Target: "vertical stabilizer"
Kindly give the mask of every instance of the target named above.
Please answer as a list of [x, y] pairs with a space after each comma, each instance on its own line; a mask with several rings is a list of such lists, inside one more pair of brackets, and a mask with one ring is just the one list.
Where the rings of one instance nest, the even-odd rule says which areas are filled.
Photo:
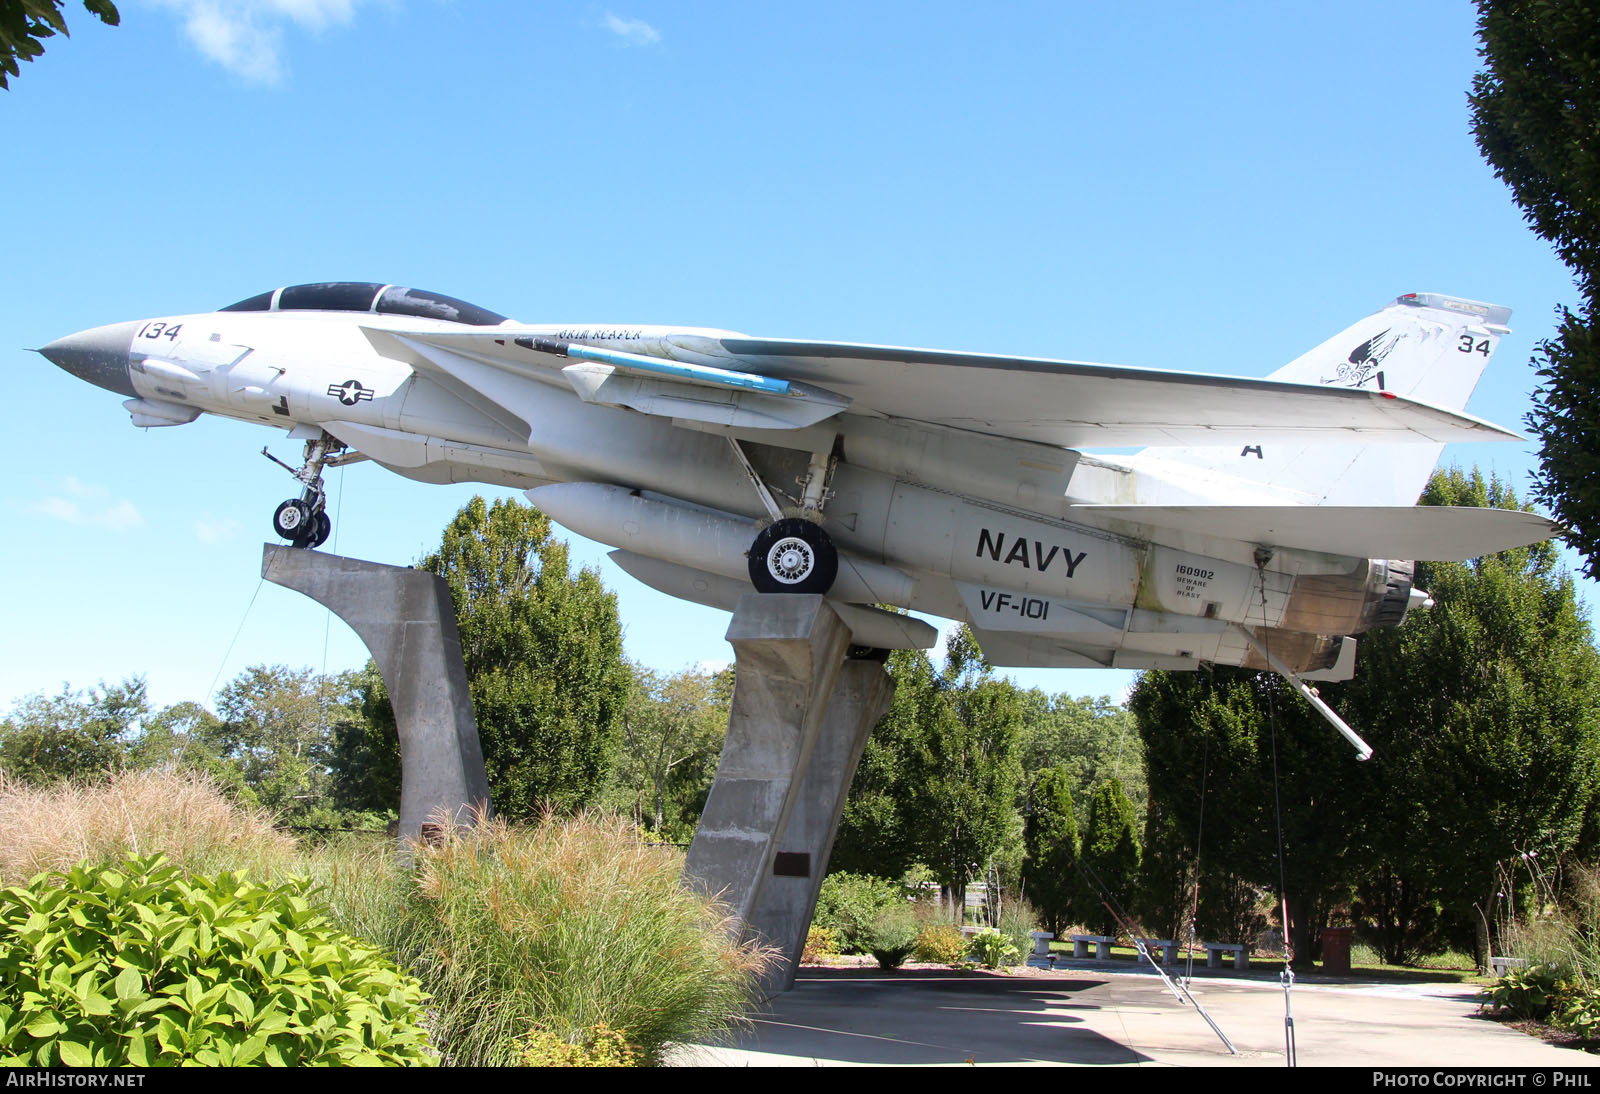
[[[1463, 410], [1502, 335], [1511, 309], [1434, 294], [1407, 294], [1271, 374], [1272, 380], [1384, 390], [1453, 410]], [[1170, 464], [1182, 463], [1301, 494], [1314, 504], [1359, 505], [1414, 505], [1436, 465], [1443, 445], [1411, 444], [1290, 445], [1245, 445], [1225, 448], [1150, 448], [1141, 455]]]

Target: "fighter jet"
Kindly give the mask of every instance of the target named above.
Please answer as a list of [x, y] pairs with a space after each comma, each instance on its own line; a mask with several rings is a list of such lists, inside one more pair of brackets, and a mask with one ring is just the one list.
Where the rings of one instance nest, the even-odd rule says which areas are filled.
[[[636, 579], [673, 596], [729, 610], [745, 592], [824, 594], [865, 650], [931, 647], [936, 631], [898, 608], [969, 622], [994, 665], [1189, 669], [1214, 664], [1277, 669], [1314, 699], [1304, 680], [1349, 679], [1360, 633], [1397, 623], [1429, 598], [1413, 586], [1413, 559], [1460, 560], [1550, 538], [1560, 526], [1530, 512], [1414, 506], [1445, 442], [1522, 439], [1462, 410], [1509, 321], [1510, 309], [1434, 294], [1406, 294], [1263, 379], [901, 347], [763, 338], [720, 329], [622, 324], [524, 324], [446, 295], [378, 283], [332, 282], [279, 287], [214, 311], [118, 323], [64, 337], [39, 352], [66, 371], [123, 396], [135, 427], [174, 427], [209, 413], [283, 429], [304, 445], [299, 494], [276, 507], [273, 530], [298, 547], [318, 547], [329, 535], [323, 469], [363, 458], [423, 483], [476, 481], [517, 488], [561, 525], [616, 548], [611, 557]], [[1087, 448], [1134, 447], [1135, 455], [1092, 454]]]

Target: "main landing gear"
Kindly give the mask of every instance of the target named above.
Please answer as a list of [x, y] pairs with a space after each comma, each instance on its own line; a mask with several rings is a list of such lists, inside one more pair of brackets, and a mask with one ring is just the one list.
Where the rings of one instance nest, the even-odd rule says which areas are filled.
[[331, 521], [325, 510], [326, 496], [322, 478], [323, 468], [349, 461], [338, 456], [346, 447], [324, 431], [319, 437], [306, 442], [303, 466], [296, 470], [272, 456], [264, 446], [262, 454], [287, 470], [303, 484], [301, 497], [281, 502], [273, 514], [273, 529], [276, 534], [289, 541], [292, 547], [306, 549], [320, 547], [331, 535]]
[[837, 454], [813, 453], [805, 476], [796, 482], [801, 488], [799, 507], [802, 516], [786, 517], [736, 439], [728, 438], [734, 454], [754, 485], [772, 521], [756, 535], [747, 555], [750, 580], [759, 593], [824, 594], [832, 587], [838, 572], [838, 552], [821, 525], [823, 507], [833, 492], [828, 488], [837, 459]]

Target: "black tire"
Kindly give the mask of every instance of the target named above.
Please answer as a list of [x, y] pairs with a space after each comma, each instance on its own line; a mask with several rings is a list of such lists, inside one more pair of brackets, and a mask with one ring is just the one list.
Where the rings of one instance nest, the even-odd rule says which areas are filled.
[[761, 593], [824, 594], [831, 588], [837, 575], [838, 561], [836, 548], [820, 526], [806, 519], [790, 518], [774, 522], [757, 535], [748, 553], [749, 573], [753, 585]]
[[309, 505], [304, 501], [297, 499], [290, 499], [279, 505], [274, 513], [273, 526], [275, 533], [285, 539], [295, 541], [304, 537], [313, 524], [314, 516]]
[[314, 548], [322, 546], [329, 538], [331, 534], [331, 520], [325, 511], [316, 513], [313, 523], [314, 534], [311, 538], [310, 547]]

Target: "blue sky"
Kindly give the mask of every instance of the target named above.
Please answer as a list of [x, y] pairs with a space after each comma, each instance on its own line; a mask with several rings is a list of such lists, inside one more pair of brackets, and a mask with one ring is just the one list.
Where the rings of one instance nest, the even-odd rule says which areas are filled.
[[[260, 544], [291, 480], [258, 454], [296, 455], [282, 434], [218, 419], [148, 432], [132, 429], [117, 397], [76, 380], [25, 349], [100, 323], [214, 308], [279, 285], [318, 280], [386, 281], [447, 292], [528, 322], [695, 323], [766, 335], [919, 345], [1261, 376], [1405, 291], [1437, 291], [1513, 306], [1512, 327], [1468, 410], [1516, 427], [1536, 381], [1526, 361], [1573, 290], [1568, 272], [1532, 233], [1471, 142], [1465, 97], [1477, 65], [1472, 6], [1460, 2], [1299, 4], [618, 3], [403, 0], [123, 0], [119, 29], [69, 7], [70, 39], [55, 38], [0, 98], [8, 246], [0, 271], [0, 363], [10, 388], [0, 540], [0, 710], [29, 692], [145, 674], [157, 703], [199, 698], [252, 662], [352, 668], [366, 659], [356, 637], [305, 599], [259, 581]], [[340, 553], [401, 564], [417, 560], [474, 490], [417, 485], [367, 464], [330, 478]], [[610, 566], [598, 544], [573, 544], [620, 595], [629, 655], [660, 670], [729, 658], [723, 614], [656, 596]], [[1446, 452], [1526, 487], [1533, 445], [1481, 445]], [[1078, 694], [1120, 693], [1130, 675], [1056, 671], [1018, 674], [1023, 683]]]

